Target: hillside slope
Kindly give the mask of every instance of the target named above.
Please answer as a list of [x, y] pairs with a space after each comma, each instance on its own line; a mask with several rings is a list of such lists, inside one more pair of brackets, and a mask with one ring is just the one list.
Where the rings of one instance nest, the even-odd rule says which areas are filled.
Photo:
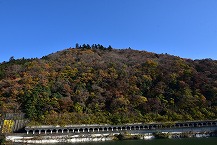
[[143, 51], [139, 51], [128, 49], [119, 50], [110, 48], [105, 48], [99, 45], [90, 47], [85, 45], [83, 47], [77, 48], [71, 48], [51, 54], [40, 59], [23, 59], [13, 60], [0, 64], [0, 112], [22, 112], [26, 113], [26, 117], [37, 123], [46, 124], [70, 124], [93, 123], [109, 123], [114, 124], [134, 122], [165, 121], [188, 120], [213, 119], [217, 119], [217, 61], [209, 59], [197, 60], [184, 59], [166, 54], [156, 54]]

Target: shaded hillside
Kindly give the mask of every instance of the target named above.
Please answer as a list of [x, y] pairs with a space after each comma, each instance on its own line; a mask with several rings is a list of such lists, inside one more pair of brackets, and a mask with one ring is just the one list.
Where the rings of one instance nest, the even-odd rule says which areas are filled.
[[81, 47], [68, 49], [48, 55], [40, 59], [25, 59], [13, 60], [0, 64], [0, 112], [24, 112], [30, 120], [44, 124], [67, 124], [71, 123], [75, 124], [86, 123], [111, 123], [115, 124], [133, 122], [166, 121], [184, 120], [217, 119], [217, 61], [209, 59], [199, 60], [194, 60], [184, 59], [169, 55], [151, 53], [144, 51], [138, 51], [129, 49], [121, 50], [106, 48], [100, 45], [84, 45]]

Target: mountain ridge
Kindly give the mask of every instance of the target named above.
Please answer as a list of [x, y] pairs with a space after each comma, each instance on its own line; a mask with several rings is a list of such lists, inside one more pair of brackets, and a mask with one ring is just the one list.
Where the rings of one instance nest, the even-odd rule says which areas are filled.
[[[1, 112], [24, 112], [29, 119], [34, 123], [45, 124], [70, 124], [93, 123], [109, 123], [114, 124], [138, 122], [163, 121], [191, 120], [210, 119], [216, 119], [217, 109], [217, 61], [210, 59], [196, 60], [186, 59], [166, 54], [157, 54], [149, 52], [129, 49], [114, 49], [110, 46], [105, 48], [101, 45], [83, 45], [76, 48], [70, 48], [45, 56], [40, 59], [12, 59], [8, 62], [0, 64], [0, 108]], [[59, 117], [63, 118], [60, 121]]]

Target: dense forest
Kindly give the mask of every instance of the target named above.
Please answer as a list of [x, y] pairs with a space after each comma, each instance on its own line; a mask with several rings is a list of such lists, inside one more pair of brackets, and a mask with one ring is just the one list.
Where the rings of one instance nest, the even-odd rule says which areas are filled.
[[197, 60], [186, 59], [166, 54], [157, 54], [144, 51], [132, 50], [131, 48], [125, 49], [114, 49], [110, 46], [105, 48], [101, 45], [78, 45], [77, 43], [75, 48], [71, 48], [48, 55], [41, 58], [27, 59], [14, 59], [12, 56], [9, 61], [0, 64], [0, 111], [2, 114], [7, 112], [16, 113], [26, 113], [26, 118], [30, 119], [32, 124], [82, 124], [101, 123], [116, 124], [138, 122], [150, 122], [190, 120], [217, 119], [217, 61], [209, 59]]

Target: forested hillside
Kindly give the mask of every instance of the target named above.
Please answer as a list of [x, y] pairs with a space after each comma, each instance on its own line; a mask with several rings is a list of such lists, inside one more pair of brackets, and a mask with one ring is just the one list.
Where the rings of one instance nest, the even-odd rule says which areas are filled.
[[217, 61], [209, 59], [197, 60], [184, 59], [166, 54], [157, 54], [144, 51], [140, 51], [129, 49], [114, 49], [110, 46], [106, 48], [100, 45], [83, 45], [57, 52], [44, 57], [40, 59], [15, 59], [11, 58], [9, 62], [4, 62], [0, 64], [0, 113], [13, 112], [17, 113], [24, 112], [29, 119], [34, 123], [45, 124], [72, 124], [95, 123], [106, 123], [115, 124], [135, 122], [166, 121], [188, 120], [217, 119]]

